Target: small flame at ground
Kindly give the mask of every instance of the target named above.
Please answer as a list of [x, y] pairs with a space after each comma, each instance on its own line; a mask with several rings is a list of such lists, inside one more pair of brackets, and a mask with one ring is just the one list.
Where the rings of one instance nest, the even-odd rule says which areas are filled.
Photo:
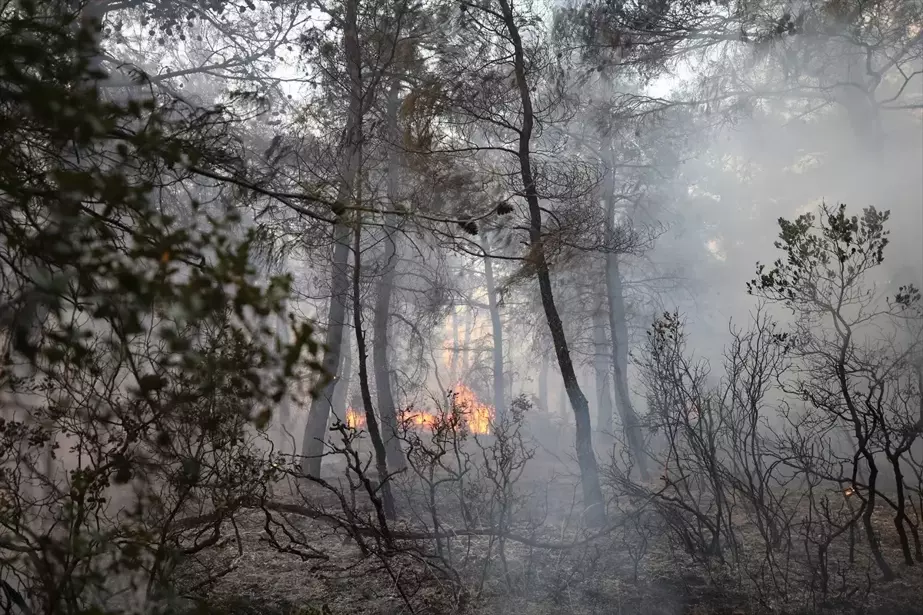
[[[473, 391], [465, 385], [459, 383], [453, 390], [455, 408], [471, 433], [477, 435], [490, 435], [490, 428], [495, 412], [493, 407], [479, 402]], [[438, 424], [440, 420], [440, 415], [426, 411], [414, 410], [401, 411], [400, 420], [417, 429], [426, 428], [433, 430]], [[365, 414], [349, 407], [346, 412], [346, 426], [353, 429], [360, 429], [366, 426]]]

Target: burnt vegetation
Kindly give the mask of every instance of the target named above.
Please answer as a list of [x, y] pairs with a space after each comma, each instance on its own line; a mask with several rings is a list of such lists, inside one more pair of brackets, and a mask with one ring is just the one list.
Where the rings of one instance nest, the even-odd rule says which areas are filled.
[[174, 2], [155, 0], [0, 0], [0, 611], [16, 615], [465, 613], [915, 613], [923, 582], [923, 5], [898, 0], [734, 1], [305, 0]]

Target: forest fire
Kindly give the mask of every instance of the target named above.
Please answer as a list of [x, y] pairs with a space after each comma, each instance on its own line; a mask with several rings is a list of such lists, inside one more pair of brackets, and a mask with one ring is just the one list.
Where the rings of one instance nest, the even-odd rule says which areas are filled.
[[432, 431], [438, 425], [439, 416], [426, 411], [418, 411], [410, 409], [401, 412], [400, 421], [414, 429], [420, 429], [425, 427]]
[[346, 426], [352, 429], [360, 429], [364, 427], [366, 423], [366, 418], [364, 414], [352, 408], [348, 408], [346, 412]]
[[[491, 425], [495, 412], [493, 407], [479, 402], [474, 392], [466, 386], [460, 383], [453, 389], [454, 405], [471, 434], [480, 435], [489, 435]], [[432, 430], [436, 427], [441, 419], [440, 415], [432, 412], [410, 409], [401, 412], [400, 420], [414, 429], [426, 428]], [[346, 414], [346, 426], [353, 429], [365, 428], [366, 418], [363, 412], [348, 407]]]
[[488, 435], [490, 432], [490, 427], [495, 411], [493, 407], [485, 404], [480, 403], [472, 390], [459, 382], [453, 390], [454, 402], [456, 407], [464, 417], [471, 433], [479, 435]]

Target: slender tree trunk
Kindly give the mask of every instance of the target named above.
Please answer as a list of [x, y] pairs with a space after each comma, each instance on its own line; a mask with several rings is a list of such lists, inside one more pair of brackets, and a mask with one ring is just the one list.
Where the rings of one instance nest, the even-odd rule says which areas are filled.
[[466, 307], [464, 314], [464, 333], [462, 353], [462, 367], [461, 371], [462, 377], [467, 378], [470, 367], [470, 348], [472, 328], [473, 326], [470, 307]]
[[373, 358], [378, 405], [383, 427], [389, 465], [396, 471], [405, 468], [405, 461], [399, 438], [400, 431], [390, 377], [391, 372], [388, 354], [389, 344], [389, 326], [391, 303], [396, 273], [393, 262], [396, 258], [395, 243], [390, 233], [385, 241], [386, 247], [385, 258], [390, 261], [378, 282], [378, 289], [373, 326], [374, 332]]
[[324, 442], [337, 380], [336, 376], [342, 350], [344, 325], [346, 314], [345, 299], [349, 281], [347, 271], [349, 246], [346, 242], [349, 229], [338, 223], [334, 229], [337, 236], [333, 261], [333, 288], [328, 314], [328, 325], [325, 338], [326, 350], [322, 366], [329, 378], [319, 393], [312, 401], [307, 418], [302, 445], [303, 462], [302, 471], [311, 476], [320, 476], [322, 456], [324, 452]]
[[[382, 422], [384, 441], [389, 465], [395, 472], [405, 468], [405, 460], [402, 452], [398, 419], [390, 381], [390, 367], [388, 358], [390, 310], [396, 272], [397, 248], [394, 236], [395, 232], [390, 220], [385, 219], [385, 237], [384, 242], [383, 271], [378, 283], [373, 327], [374, 333], [373, 358], [378, 406]], [[388, 198], [392, 205], [398, 200], [399, 178], [399, 156], [396, 146], [391, 149], [388, 162]], [[388, 111], [389, 131], [394, 144], [398, 136], [397, 119], [399, 104], [399, 81], [396, 77], [392, 82], [388, 100]]]
[[[648, 481], [650, 477], [644, 439], [639, 419], [632, 405], [627, 379], [628, 355], [628, 341], [627, 320], [618, 254], [610, 250], [606, 252], [606, 286], [608, 302], [608, 313], [612, 348], [611, 352], [616, 405], [620, 414], [629, 451], [643, 481]], [[607, 235], [612, 236], [615, 222], [614, 183], [614, 175], [610, 169], [608, 186], [605, 194]]]
[[[349, 107], [346, 128], [346, 164], [337, 197], [338, 203], [343, 203], [352, 198], [355, 180], [361, 161], [362, 125], [362, 113], [361, 51], [359, 44], [357, 25], [357, 0], [346, 0], [344, 42], [350, 85]], [[328, 375], [333, 376], [340, 361], [349, 279], [348, 271], [349, 229], [341, 218], [341, 211], [333, 231], [335, 242], [332, 266], [332, 294], [327, 316], [326, 349], [322, 366]], [[302, 444], [302, 471], [311, 476], [319, 477], [324, 449], [325, 431], [329, 418], [335, 385], [335, 381], [331, 378], [311, 403]]]
[[352, 374], [352, 359], [351, 344], [349, 343], [348, 336], [344, 335], [344, 342], [341, 353], [341, 360], [337, 375], [332, 401], [332, 416], [336, 416], [340, 420], [345, 422], [346, 418], [347, 403]]
[[549, 389], [548, 385], [549, 373], [549, 362], [547, 354], [542, 353], [542, 357], [539, 378], [539, 402], [542, 412], [549, 413], [550, 409], [549, 400]]
[[868, 543], [874, 559], [882, 573], [885, 580], [890, 581], [896, 576], [884, 556], [872, 522], [876, 504], [876, 497], [877, 479], [879, 471], [871, 453], [864, 449], [863, 454], [869, 469], [868, 486], [862, 519]]
[[[484, 257], [484, 267], [489, 309], [492, 327], [493, 348], [492, 352], [493, 364], [493, 395], [497, 420], [502, 419], [506, 411], [504, 400], [504, 369], [502, 323], [499, 311], [491, 257]], [[489, 249], [485, 242], [485, 251]]]
[[360, 284], [361, 264], [361, 223], [357, 221], [354, 233], [354, 244], [353, 301], [353, 314], [355, 334], [358, 354], [358, 371], [361, 395], [365, 413], [367, 429], [374, 448], [379, 485], [385, 516], [389, 520], [395, 519], [396, 513], [390, 486], [386, 450], [374, 411], [369, 383], [367, 367], [367, 352], [362, 324], [361, 288]]
[[543, 306], [564, 382], [574, 413], [577, 433], [576, 450], [580, 468], [584, 504], [587, 514], [587, 523], [596, 526], [602, 526], [607, 519], [599, 477], [597, 461], [593, 450], [591, 425], [588, 401], [579, 385], [565, 336], [563, 323], [554, 301], [549, 268], [544, 249], [542, 234], [542, 215], [531, 166], [531, 139], [534, 122], [534, 116], [529, 84], [527, 80], [524, 48], [509, 0], [498, 0], [514, 52], [514, 70], [522, 108], [522, 122], [519, 134], [518, 152], [521, 178], [530, 216], [530, 238], [531, 242], [530, 259], [536, 271]]
[[459, 376], [458, 372], [459, 354], [459, 319], [457, 311], [457, 306], [453, 305], [451, 318], [452, 328], [452, 349], [450, 359], [450, 377], [454, 383], [458, 381]]
[[906, 514], [906, 498], [904, 484], [904, 478], [900, 463], [900, 453], [888, 455], [894, 475], [896, 487], [896, 507], [894, 521], [895, 528], [898, 534], [899, 541], [906, 565], [911, 566], [915, 564], [906, 530], [905, 525], [910, 526], [910, 521]]
[[[292, 417], [291, 414], [291, 398], [287, 390], [286, 393], [279, 402], [277, 411], [272, 418], [274, 425], [275, 436], [277, 444], [281, 447], [286, 440], [286, 436], [290, 433], [289, 429]], [[276, 335], [282, 344], [287, 345], [290, 340], [290, 336], [289, 323], [284, 314], [280, 313], [277, 317], [276, 328]]]
[[607, 318], [601, 306], [593, 315], [594, 362], [597, 402], [597, 420], [596, 429], [600, 436], [600, 442], [606, 443], [606, 448], [611, 447], [611, 437], [613, 425], [613, 411], [612, 398], [610, 389], [611, 353], [607, 334], [608, 328]]
[[[505, 395], [507, 399], [512, 401], [515, 397], [514, 390], [515, 381], [514, 383], [513, 363], [510, 346], [506, 345], [506, 354], [507, 356], [504, 362], [504, 369], [505, 367], [504, 375], [506, 386], [506, 390]], [[505, 369], [508, 365], [510, 369]]]

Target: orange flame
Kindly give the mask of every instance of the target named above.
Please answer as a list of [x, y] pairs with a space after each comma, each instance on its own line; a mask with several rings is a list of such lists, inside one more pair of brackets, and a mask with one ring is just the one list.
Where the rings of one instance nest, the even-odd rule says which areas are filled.
[[[460, 382], [453, 390], [455, 408], [463, 422], [472, 434], [479, 435], [490, 435], [490, 426], [495, 414], [494, 407], [480, 403], [472, 390]], [[443, 418], [438, 414], [423, 410], [408, 409], [401, 412], [400, 420], [413, 428], [434, 430]], [[353, 429], [360, 429], [366, 426], [365, 414], [349, 407], [346, 412], [346, 426]]]
[[462, 383], [458, 383], [453, 391], [455, 407], [460, 411], [466, 422], [471, 433], [479, 435], [486, 435], [490, 433], [490, 425], [496, 410], [491, 406], [480, 403], [473, 391]]
[[346, 412], [346, 426], [353, 429], [359, 429], [365, 426], [366, 420], [364, 414], [359, 412], [352, 408], [348, 408]]

